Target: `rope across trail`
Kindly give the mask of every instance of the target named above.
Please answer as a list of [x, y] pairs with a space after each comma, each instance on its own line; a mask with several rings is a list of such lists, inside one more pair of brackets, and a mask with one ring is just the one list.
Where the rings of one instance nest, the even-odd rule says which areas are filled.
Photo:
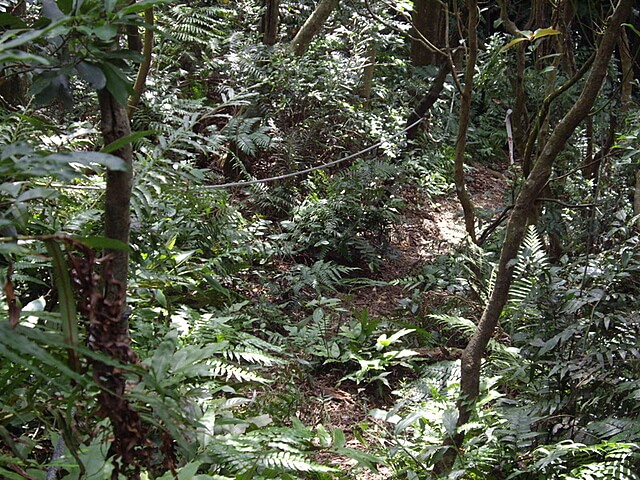
[[[350, 155], [327, 163], [282, 175], [260, 179], [229, 183], [202, 186], [199, 188], [212, 189], [218, 189], [247, 186], [257, 184], [274, 182], [280, 180], [302, 175], [318, 170], [324, 169], [352, 159], [364, 154], [381, 146], [386, 140], [378, 142]], [[399, 131], [387, 139], [392, 139], [404, 134], [423, 121], [423, 117]]]

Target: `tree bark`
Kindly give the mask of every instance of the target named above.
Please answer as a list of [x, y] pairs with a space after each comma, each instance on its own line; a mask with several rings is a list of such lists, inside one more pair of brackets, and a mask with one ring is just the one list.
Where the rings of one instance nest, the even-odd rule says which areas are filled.
[[358, 90], [358, 95], [365, 99], [370, 99], [373, 83], [373, 79], [375, 70], [376, 56], [376, 48], [374, 42], [371, 42], [367, 50], [367, 62], [364, 68]]
[[640, 169], [636, 171], [635, 181], [634, 202], [634, 216], [637, 216], [638, 218], [636, 222], [636, 226], [640, 229]]
[[[438, 99], [443, 90], [444, 85], [446, 78], [450, 71], [450, 65], [447, 63], [443, 63], [440, 67], [438, 73], [434, 79], [429, 90], [422, 99], [415, 109], [411, 113], [407, 122], [407, 127], [413, 124], [425, 115]], [[416, 125], [407, 130], [407, 139], [415, 139], [419, 130], [419, 125]]]
[[[113, 153], [123, 159], [129, 167], [126, 171], [107, 171], [107, 177], [105, 199], [105, 237], [121, 241], [125, 244], [129, 244], [130, 218], [130, 199], [132, 187], [132, 148], [130, 143]], [[131, 134], [129, 119], [126, 105], [120, 105], [107, 89], [98, 91], [101, 119], [101, 131], [106, 145]], [[114, 279], [122, 284], [123, 288], [126, 289], [128, 274], [128, 252], [124, 250], [113, 250], [109, 252], [114, 258], [112, 266]]]
[[320, 0], [316, 8], [298, 32], [291, 42], [291, 49], [295, 55], [300, 56], [304, 54], [310, 44], [312, 39], [321, 29], [324, 24], [338, 4], [339, 0]]
[[145, 21], [147, 25], [145, 30], [144, 41], [142, 48], [142, 51], [144, 58], [139, 68], [135, 83], [133, 87], [134, 92], [133, 93], [129, 100], [129, 115], [131, 115], [136, 108], [146, 87], [146, 81], [150, 68], [152, 60], [153, 40], [154, 35], [153, 31], [154, 17], [154, 12], [153, 7], [149, 7], [144, 13]]
[[275, 45], [277, 41], [277, 36], [279, 16], [279, 0], [264, 0], [264, 11], [261, 22], [261, 30], [263, 34], [263, 43], [270, 46]]
[[414, 31], [417, 30], [413, 36], [410, 55], [413, 66], [437, 65], [446, 61], [441, 55], [429, 49], [425, 43], [418, 39], [422, 36], [427, 39], [438, 48], [443, 48], [446, 44], [445, 31], [446, 13], [445, 6], [441, 0], [415, 0], [411, 18], [412, 24]]
[[464, 79], [464, 88], [461, 94], [459, 123], [455, 149], [454, 177], [456, 193], [463, 209], [466, 232], [474, 243], [476, 242], [475, 223], [475, 213], [473, 204], [467, 191], [464, 175], [464, 169], [467, 133], [469, 125], [474, 78], [478, 49], [477, 29], [478, 17], [477, 0], [467, 0], [468, 18], [468, 48]]
[[[607, 28], [597, 49], [591, 72], [576, 103], [567, 113], [553, 130], [545, 146], [534, 165], [517, 198], [508, 225], [499, 260], [494, 287], [476, 330], [463, 353], [461, 361], [461, 389], [458, 404], [459, 417], [457, 423], [459, 428], [468, 422], [472, 414], [473, 406], [479, 395], [481, 361], [489, 341], [494, 331], [507, 299], [513, 275], [513, 261], [516, 257], [527, 228], [527, 221], [536, 206], [536, 201], [540, 193], [549, 180], [554, 162], [579, 123], [589, 114], [604, 80], [609, 62], [619, 34], [621, 23], [629, 16], [634, 0], [620, 0], [613, 14], [609, 19]], [[435, 467], [436, 472], [446, 472], [452, 467], [465, 435], [459, 432], [445, 440], [445, 445], [449, 446], [443, 458]]]

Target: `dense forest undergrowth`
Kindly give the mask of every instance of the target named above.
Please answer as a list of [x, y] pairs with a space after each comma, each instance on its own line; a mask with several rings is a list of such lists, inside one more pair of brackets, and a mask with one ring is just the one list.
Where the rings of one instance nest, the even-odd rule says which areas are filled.
[[0, 282], [0, 478], [15, 479], [458, 479], [636, 479], [640, 470], [640, 294], [640, 228], [639, 13], [633, 2], [422, 0], [394, 2], [353, 0], [200, 2], [68, 0], [31, 2], [0, 0]]

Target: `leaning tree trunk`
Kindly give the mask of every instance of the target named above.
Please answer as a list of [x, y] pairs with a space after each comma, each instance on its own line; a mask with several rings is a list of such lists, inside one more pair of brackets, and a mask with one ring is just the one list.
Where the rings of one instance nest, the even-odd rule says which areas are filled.
[[[469, 421], [475, 402], [479, 395], [480, 371], [482, 358], [506, 302], [513, 275], [514, 260], [526, 232], [527, 221], [535, 208], [537, 199], [550, 177], [554, 161], [578, 125], [588, 114], [594, 103], [607, 72], [607, 68], [620, 31], [621, 23], [629, 16], [634, 0], [620, 0], [613, 14], [609, 19], [607, 28], [597, 49], [591, 72], [577, 101], [553, 130], [545, 146], [534, 165], [517, 198], [510, 218], [501, 252], [493, 290], [475, 332], [464, 351], [461, 360], [461, 389], [458, 405], [459, 414], [457, 426], [461, 427]], [[435, 471], [441, 473], [451, 469], [464, 438], [464, 434], [459, 432], [445, 440], [445, 444], [449, 446], [443, 458], [435, 467]]]
[[474, 243], [476, 242], [475, 225], [475, 216], [474, 207], [466, 188], [464, 173], [464, 161], [468, 126], [469, 126], [474, 76], [478, 50], [477, 27], [478, 19], [477, 0], [467, 0], [468, 18], [468, 48], [464, 78], [465, 84], [461, 95], [459, 120], [455, 151], [454, 177], [456, 193], [463, 209], [466, 232]]
[[314, 36], [319, 32], [326, 21], [338, 4], [339, 0], [320, 0], [316, 8], [298, 32], [291, 42], [291, 49], [295, 55], [300, 56], [304, 54]]

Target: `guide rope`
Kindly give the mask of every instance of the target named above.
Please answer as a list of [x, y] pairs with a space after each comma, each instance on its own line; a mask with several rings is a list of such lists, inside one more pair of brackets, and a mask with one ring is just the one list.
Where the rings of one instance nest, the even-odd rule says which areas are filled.
[[200, 188], [211, 189], [218, 189], [247, 186], [257, 184], [273, 182], [301, 175], [326, 168], [352, 159], [379, 147], [389, 140], [397, 137], [405, 133], [423, 121], [425, 118], [420, 118], [400, 131], [387, 138], [361, 150], [345, 157], [327, 163], [297, 171], [277, 176], [259, 179], [255, 179], [246, 181], [201, 186]]

